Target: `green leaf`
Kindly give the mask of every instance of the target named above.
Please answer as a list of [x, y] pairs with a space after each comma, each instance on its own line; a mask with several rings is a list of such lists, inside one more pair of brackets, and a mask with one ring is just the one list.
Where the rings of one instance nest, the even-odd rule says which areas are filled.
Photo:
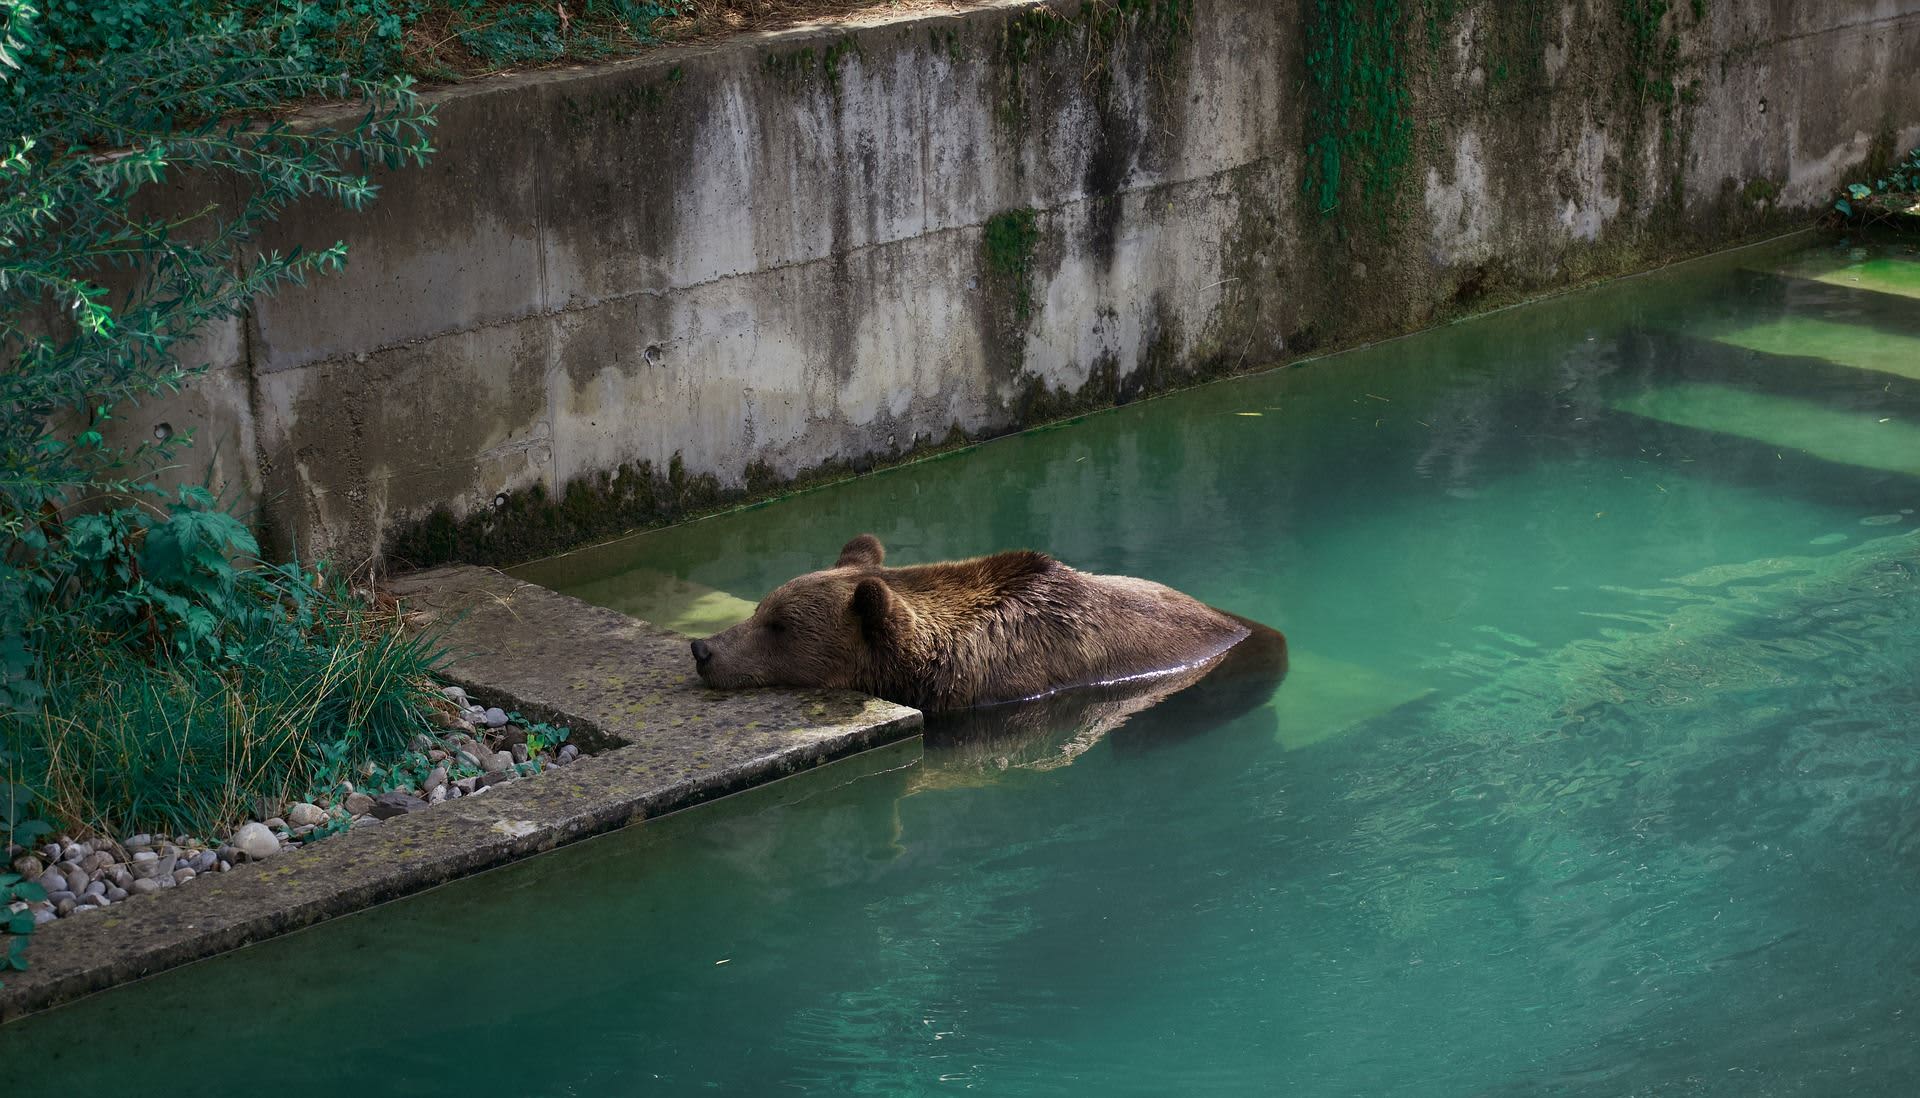
[[1872, 189], [1863, 184], [1855, 183], [1848, 186], [1848, 191], [1852, 198], [1856, 200], [1863, 200], [1869, 197], [1872, 193]]
[[33, 932], [36, 924], [33, 915], [29, 912], [20, 912], [12, 915], [6, 924], [6, 928], [9, 933], [16, 935], [27, 935]]
[[15, 899], [30, 903], [42, 902], [47, 899], [47, 894], [43, 886], [35, 882], [25, 882], [15, 886], [13, 891]]

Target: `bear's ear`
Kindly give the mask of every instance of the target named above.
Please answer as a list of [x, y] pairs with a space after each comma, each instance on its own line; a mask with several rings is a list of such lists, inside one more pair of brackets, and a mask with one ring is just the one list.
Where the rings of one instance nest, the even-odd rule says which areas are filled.
[[871, 577], [861, 580], [855, 587], [851, 601], [851, 609], [860, 624], [863, 633], [870, 641], [877, 642], [887, 637], [892, 629], [895, 608], [893, 594], [884, 581]]
[[872, 534], [862, 534], [847, 542], [836, 562], [834, 567], [879, 567], [884, 563], [885, 551], [879, 540]]

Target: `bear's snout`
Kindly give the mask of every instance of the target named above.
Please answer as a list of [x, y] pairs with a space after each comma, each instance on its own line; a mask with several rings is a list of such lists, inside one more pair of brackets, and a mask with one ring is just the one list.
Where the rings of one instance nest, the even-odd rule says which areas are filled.
[[705, 641], [696, 639], [691, 642], [691, 651], [697, 666], [703, 666], [709, 662], [713, 654], [711, 649]]

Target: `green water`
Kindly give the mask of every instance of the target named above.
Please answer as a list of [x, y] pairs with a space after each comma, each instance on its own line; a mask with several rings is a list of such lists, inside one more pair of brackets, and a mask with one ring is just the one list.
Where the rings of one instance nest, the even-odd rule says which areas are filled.
[[1218, 385], [537, 566], [526, 575], [634, 613], [719, 617], [871, 530], [901, 563], [1032, 545], [1087, 569], [1148, 576], [1286, 630], [1299, 658], [1273, 704], [1216, 726], [1186, 727], [1144, 713], [1065, 767], [995, 770], [936, 744], [881, 753], [197, 966], [0, 1030], [0, 1060], [48, 1081], [168, 1094], [251, 1094], [282, 1086], [366, 1095], [851, 1094], [1909, 1095], [1920, 1091], [1920, 570], [1920, 468], [1911, 457], [1920, 386], [1887, 352], [1920, 338], [1919, 256], [1818, 248], [1736, 254], [1256, 378]]

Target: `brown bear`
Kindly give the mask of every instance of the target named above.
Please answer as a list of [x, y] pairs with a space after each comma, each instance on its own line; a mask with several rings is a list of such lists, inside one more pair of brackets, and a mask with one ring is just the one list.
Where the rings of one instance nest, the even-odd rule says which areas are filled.
[[1285, 643], [1279, 633], [1212, 608], [1163, 585], [1139, 579], [1082, 573], [1038, 551], [1012, 551], [966, 561], [884, 568], [884, 548], [871, 534], [849, 540], [832, 568], [796, 577], [767, 596], [747, 621], [691, 645], [698, 673], [708, 685], [721, 689], [762, 686], [847, 688], [935, 712], [1034, 698], [1062, 690], [1200, 670], [1258, 631], [1263, 651], [1277, 651], [1283, 674]]

